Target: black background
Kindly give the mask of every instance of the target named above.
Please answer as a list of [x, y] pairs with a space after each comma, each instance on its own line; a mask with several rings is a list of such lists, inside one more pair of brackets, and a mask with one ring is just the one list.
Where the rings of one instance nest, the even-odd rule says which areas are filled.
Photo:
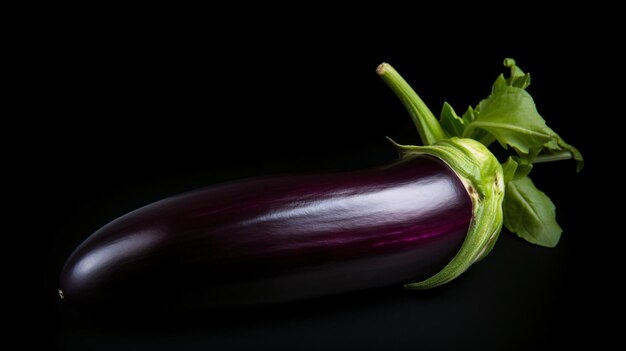
[[[41, 89], [50, 95], [42, 102], [47, 117], [30, 127], [30, 140], [37, 140], [37, 151], [24, 159], [33, 170], [26, 173], [38, 205], [25, 207], [26, 213], [36, 212], [45, 230], [36, 229], [45, 251], [43, 297], [46, 306], [38, 315], [45, 332], [36, 340], [54, 348], [71, 350], [328, 349], [545, 349], [576, 342], [601, 342], [605, 338], [591, 329], [602, 324], [598, 312], [606, 312], [609, 287], [597, 283], [602, 267], [611, 264], [600, 252], [607, 246], [604, 231], [589, 214], [599, 194], [593, 182], [601, 178], [600, 148], [591, 136], [599, 133], [590, 121], [598, 121], [599, 76], [609, 74], [612, 57], [587, 29], [573, 21], [550, 30], [537, 29], [539, 19], [526, 18], [526, 29], [514, 25], [499, 31], [488, 23], [483, 31], [468, 24], [452, 30], [416, 22], [407, 28], [379, 25], [374, 18], [368, 26], [348, 25], [337, 31], [321, 19], [301, 30], [297, 15], [285, 23], [254, 23], [240, 33], [236, 28], [186, 20], [170, 23], [163, 18], [148, 22], [111, 18], [101, 19], [85, 18], [55, 24], [54, 31], [44, 34], [46, 45]], [[400, 287], [285, 305], [236, 310], [161, 315], [104, 317], [83, 314], [62, 304], [56, 294], [56, 279], [65, 259], [82, 240], [106, 223], [135, 208], [181, 192], [224, 181], [261, 175], [355, 169], [388, 163], [397, 156], [384, 135], [404, 144], [418, 143], [418, 136], [403, 106], [374, 72], [380, 61], [392, 63], [437, 115], [444, 100], [461, 112], [487, 96], [505, 57], [514, 57], [523, 69], [531, 72], [533, 79], [530, 91], [547, 123], [569, 142], [579, 147], [587, 161], [587, 168], [577, 175], [572, 161], [538, 165], [532, 173], [535, 184], [553, 199], [564, 234], [557, 249], [534, 247], [503, 231], [491, 255], [451, 284], [428, 292], [406, 293]]]

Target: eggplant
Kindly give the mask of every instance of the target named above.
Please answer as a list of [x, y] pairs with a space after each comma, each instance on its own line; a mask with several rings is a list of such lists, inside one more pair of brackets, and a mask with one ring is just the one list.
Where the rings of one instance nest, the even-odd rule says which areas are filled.
[[457, 253], [464, 240], [472, 218], [472, 201], [462, 181], [448, 165], [433, 156], [415, 155], [388, 166], [354, 172], [252, 179], [198, 190], [157, 202], [134, 211], [106, 225], [89, 238], [71, 255], [61, 274], [60, 291], [65, 301], [84, 306], [137, 305], [150, 304], [170, 307], [221, 306], [274, 303], [393, 285], [428, 278], [442, 269]]
[[[554, 206], [546, 195], [535, 187], [528, 175], [535, 163], [574, 158], [579, 171], [583, 165], [582, 154], [546, 126], [525, 89], [531, 78], [516, 66], [514, 60], [506, 59], [503, 64], [511, 69], [511, 77], [500, 76], [495, 82], [490, 96], [460, 117], [445, 103], [439, 121], [401, 76], [388, 64], [382, 63], [376, 71], [403, 102], [417, 127], [423, 146], [405, 146], [393, 142], [401, 157], [398, 161], [385, 167], [339, 173], [251, 179], [207, 188], [163, 200], [136, 210], [104, 226], [81, 244], [70, 256], [61, 272], [59, 294], [67, 302], [87, 308], [107, 308], [111, 306], [143, 306], [180, 309], [277, 303], [400, 284], [409, 289], [428, 289], [450, 282], [491, 251], [503, 226], [532, 243], [552, 248], [558, 241], [562, 230], [556, 222]], [[487, 147], [495, 141], [516, 153], [501, 165]]]

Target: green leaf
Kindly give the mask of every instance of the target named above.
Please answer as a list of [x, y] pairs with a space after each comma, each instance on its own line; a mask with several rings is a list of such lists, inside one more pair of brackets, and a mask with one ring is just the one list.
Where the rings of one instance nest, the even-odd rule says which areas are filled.
[[526, 175], [520, 177], [516, 176], [507, 183], [505, 191], [506, 195], [503, 202], [504, 218], [504, 224], [507, 229], [522, 238], [531, 243], [547, 247], [555, 247], [559, 241], [562, 230], [556, 221], [555, 206], [546, 194], [537, 189], [529, 177]]
[[511, 157], [509, 157], [506, 162], [502, 164], [504, 183], [507, 184], [513, 179], [518, 166], [518, 162], [517, 162]]
[[526, 74], [520, 77], [513, 78], [509, 78], [510, 85], [516, 87], [523, 89], [526, 89], [530, 84], [530, 74]]
[[528, 160], [514, 156], [509, 156], [506, 162], [502, 164], [503, 169], [506, 168], [504, 175], [504, 180], [506, 184], [511, 180], [527, 176], [533, 168], [533, 164], [528, 162]]
[[472, 107], [473, 106], [468, 106], [468, 108], [462, 117], [463, 120], [466, 125], [474, 121], [476, 118], [477, 113], [475, 111]]
[[554, 132], [547, 127], [544, 120], [537, 111], [532, 97], [523, 89], [502, 84], [503, 79], [499, 78], [494, 85], [493, 93], [486, 99], [480, 102], [477, 108], [478, 114], [473, 122], [469, 124], [464, 133], [465, 138], [470, 136], [473, 129], [477, 128], [485, 130], [494, 136], [504, 148], [511, 146], [522, 156], [531, 157], [547, 143], [554, 139]]
[[443, 128], [449, 136], [454, 137], [454, 136], [459, 137], [462, 135], [467, 123], [465, 120], [458, 116], [450, 104], [444, 102], [440, 116], [440, 123]]
[[517, 158], [516, 162], [518, 163], [516, 171], [514, 175], [514, 179], [515, 179], [528, 176], [533, 167], [533, 164], [528, 162], [529, 161], [525, 159], [521, 159]]
[[[554, 160], [563, 159], [564, 154], [559, 151], [564, 151], [568, 152], [570, 157], [566, 158], [574, 158], [577, 164], [577, 173], [584, 167], [584, 161], [581, 153], [574, 147], [568, 144], [556, 133], [553, 130], [546, 126], [546, 132], [549, 132], [553, 137], [551, 141], [547, 142], [544, 146], [548, 151], [544, 153], [544, 158]], [[506, 79], [508, 85], [522, 89], [526, 89], [530, 84], [530, 74], [523, 71], [516, 65], [516, 61], [511, 58], [506, 58], [504, 61], [504, 66], [510, 68], [510, 77]], [[494, 85], [501, 86], [501, 78], [500, 76]], [[555, 157], [555, 154], [560, 155]]]
[[510, 76], [507, 80], [508, 85], [520, 88], [525, 90], [530, 84], [530, 73], [524, 73], [516, 64], [515, 60], [507, 57], [504, 61], [504, 66], [510, 68]]
[[510, 69], [510, 77], [506, 78], [502, 74], [497, 78], [492, 87], [492, 92], [490, 96], [479, 103], [475, 110], [469, 108], [462, 118], [465, 126], [462, 136], [477, 140], [487, 146], [496, 140], [505, 148], [512, 147], [525, 163], [538, 162], [544, 162], [574, 158], [577, 162], [577, 171], [582, 170], [584, 163], [582, 155], [575, 147], [565, 142], [559, 135], [546, 125], [545, 121], [538, 112], [531, 96], [524, 89], [530, 85], [530, 75], [524, 72], [516, 65], [515, 60], [508, 58], [504, 60], [504, 65]]
[[492, 87], [492, 94], [496, 94], [510, 85], [507, 80], [504, 76], [503, 74], [500, 74], [494, 83]]
[[464, 114], [463, 114], [462, 118], [465, 128], [463, 132], [463, 137], [472, 139], [477, 140], [487, 147], [496, 139], [486, 131], [481, 129], [474, 129], [468, 130], [467, 126], [471, 123], [476, 119], [478, 115], [478, 111], [474, 110], [470, 105]]

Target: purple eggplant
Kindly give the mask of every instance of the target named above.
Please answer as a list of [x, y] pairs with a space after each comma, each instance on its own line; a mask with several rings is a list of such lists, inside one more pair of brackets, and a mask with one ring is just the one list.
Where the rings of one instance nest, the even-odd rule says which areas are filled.
[[[535, 187], [528, 175], [535, 163], [574, 158], [582, 168], [582, 154], [546, 126], [525, 89], [531, 78], [516, 66], [514, 60], [506, 59], [503, 64], [511, 69], [511, 78], [497, 78], [490, 96], [461, 117], [446, 103], [439, 121], [411, 88], [391, 66], [382, 63], [376, 71], [402, 101], [412, 117], [424, 146], [405, 146], [396, 144], [401, 159], [388, 166], [366, 170], [329, 174], [251, 179], [199, 190], [160, 201], [132, 212], [106, 225], [81, 244], [70, 257], [61, 272], [59, 293], [64, 300], [82, 307], [137, 306], [183, 309], [198, 306], [231, 306], [282, 302], [379, 287], [402, 284], [408, 289], [428, 289], [450, 282], [491, 251], [503, 225], [531, 243], [552, 247], [558, 242], [562, 230], [555, 221], [554, 206], [546, 195]], [[496, 141], [516, 153], [501, 165], [487, 147]]]
[[457, 253], [465, 237], [472, 218], [472, 201], [459, 177], [443, 162], [435, 157], [422, 155], [407, 158], [385, 167], [353, 172], [317, 175], [252, 179], [199, 190], [160, 201], [132, 212], [105, 226], [88, 239], [71, 255], [61, 274], [60, 291], [66, 301], [85, 306], [107, 306], [113, 304], [154, 304], [179, 307], [239, 305], [280, 302], [398, 284], [428, 278], [442, 269]]

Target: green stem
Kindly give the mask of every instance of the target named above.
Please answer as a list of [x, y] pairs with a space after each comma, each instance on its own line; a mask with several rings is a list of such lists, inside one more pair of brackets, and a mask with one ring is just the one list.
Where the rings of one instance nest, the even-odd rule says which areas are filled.
[[532, 162], [533, 163], [540, 163], [557, 161], [564, 160], [572, 159], [573, 157], [572, 153], [568, 151], [563, 151], [559, 152], [546, 154], [543, 154], [536, 156]]
[[422, 100], [410, 86], [392, 66], [386, 63], [383, 63], [378, 66], [376, 72], [387, 84], [394, 92], [402, 102], [408, 111], [417, 129], [421, 139], [424, 145], [431, 145], [440, 140], [448, 138], [448, 137], [433, 114]]

